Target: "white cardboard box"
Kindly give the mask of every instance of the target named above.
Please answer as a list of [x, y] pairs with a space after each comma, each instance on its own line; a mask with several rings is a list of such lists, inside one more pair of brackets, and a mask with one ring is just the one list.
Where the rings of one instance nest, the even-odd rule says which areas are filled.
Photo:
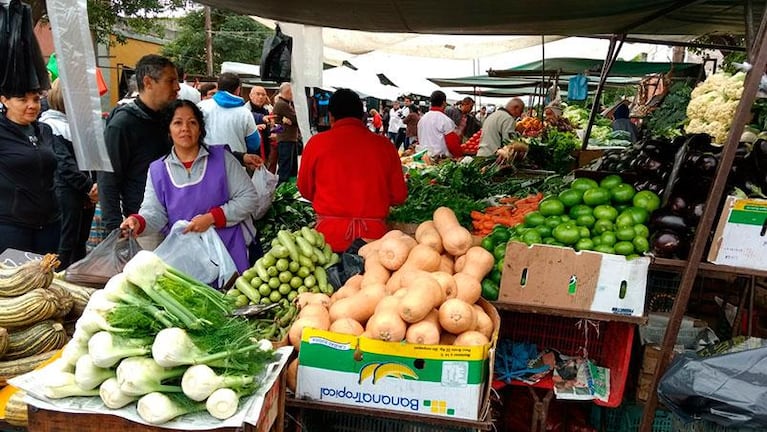
[[767, 270], [767, 200], [759, 199], [740, 199], [730, 195], [725, 202], [708, 257], [708, 261], [718, 264], [761, 270]]

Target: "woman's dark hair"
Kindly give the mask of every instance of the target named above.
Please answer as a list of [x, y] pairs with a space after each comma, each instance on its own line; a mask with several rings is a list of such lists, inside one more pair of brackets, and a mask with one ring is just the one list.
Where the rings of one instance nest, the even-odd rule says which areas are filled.
[[332, 94], [329, 101], [328, 109], [336, 121], [345, 118], [350, 118], [362, 119], [364, 114], [363, 105], [357, 93], [349, 89], [341, 88]]
[[198, 141], [200, 146], [207, 148], [204, 143], [204, 139], [206, 135], [206, 131], [203, 114], [196, 104], [188, 100], [181, 99], [177, 99], [171, 103], [167, 109], [166, 116], [166, 128], [170, 137], [170, 125], [175, 114], [175, 113], [179, 108], [186, 107], [190, 108], [199, 124], [200, 130]]
[[617, 119], [624, 119], [629, 118], [629, 111], [630, 113], [628, 106], [625, 104], [621, 104], [615, 109], [614, 114], [614, 118]]

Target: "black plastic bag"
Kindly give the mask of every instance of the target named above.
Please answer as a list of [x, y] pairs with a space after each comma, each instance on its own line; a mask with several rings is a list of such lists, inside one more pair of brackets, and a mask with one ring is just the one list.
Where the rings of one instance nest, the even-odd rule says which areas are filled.
[[[699, 419], [710, 421], [725, 427], [747, 427], [764, 429], [767, 425], [767, 345], [756, 348], [709, 357], [701, 357], [695, 354], [685, 354], [677, 357], [660, 380], [658, 391], [660, 400], [684, 421]], [[751, 338], [745, 342], [758, 346], [762, 345], [762, 340]]]
[[337, 289], [344, 285], [348, 279], [355, 275], [360, 274], [364, 272], [364, 259], [359, 255], [348, 253], [342, 253], [340, 257], [340, 262], [327, 268], [328, 282], [336, 289]]
[[127, 262], [137, 254], [141, 249], [135, 238], [131, 235], [123, 237], [119, 228], [114, 230], [95, 248], [83, 259], [73, 264], [66, 270], [65, 279], [69, 282], [92, 287], [100, 288], [104, 286], [111, 277], [121, 272]]
[[268, 81], [285, 82], [289, 82], [291, 77], [291, 66], [292, 46], [293, 42], [292, 37], [284, 34], [278, 25], [275, 30], [275, 34], [267, 38], [264, 43], [261, 57], [260, 70], [261, 80]]
[[45, 90], [50, 88], [50, 80], [37, 39], [34, 34], [31, 7], [18, 0], [11, 0], [7, 7], [0, 5], [0, 92], [7, 96], [13, 96], [22, 95], [30, 91]]

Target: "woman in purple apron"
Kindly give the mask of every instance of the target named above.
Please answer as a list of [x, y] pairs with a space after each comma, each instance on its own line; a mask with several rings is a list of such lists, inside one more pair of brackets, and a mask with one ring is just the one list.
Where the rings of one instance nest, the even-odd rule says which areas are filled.
[[211, 228], [215, 229], [231, 255], [238, 270], [242, 272], [249, 267], [248, 246], [255, 232], [250, 217], [257, 200], [257, 193], [246, 171], [225, 145], [204, 146], [205, 129], [202, 113], [193, 102], [178, 100], [169, 107], [170, 114], [169, 134], [173, 144], [171, 152], [166, 156], [151, 163], [143, 201], [138, 214], [131, 215], [122, 223], [121, 228], [133, 230], [137, 235], [143, 232], [161, 232], [166, 235], [175, 221], [190, 220], [184, 232], [204, 232]]

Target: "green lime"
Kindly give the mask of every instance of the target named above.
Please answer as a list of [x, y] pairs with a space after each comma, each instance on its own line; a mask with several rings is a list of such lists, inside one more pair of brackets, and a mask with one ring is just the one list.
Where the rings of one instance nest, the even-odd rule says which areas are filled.
[[614, 225], [611, 220], [602, 219], [598, 219], [595, 223], [592, 231], [598, 235], [608, 231], [613, 231]]
[[552, 229], [559, 225], [562, 221], [562, 220], [561, 216], [550, 216], [546, 218], [545, 223], [546, 226]]
[[628, 241], [619, 241], [614, 246], [615, 253], [619, 255], [625, 255], [623, 256], [629, 255], [634, 253], [634, 246], [632, 242]]
[[524, 220], [524, 227], [537, 227], [545, 222], [545, 216], [539, 211], [534, 211], [525, 215]]
[[282, 298], [280, 291], [272, 291], [269, 295], [269, 299], [273, 302], [279, 302]]
[[597, 252], [608, 254], [614, 254], [615, 252], [614, 248], [611, 246], [603, 244], [602, 244], [595, 246], [593, 250]]
[[303, 285], [303, 279], [297, 276], [295, 276], [290, 279], [289, 283], [290, 287], [295, 289]]
[[541, 243], [542, 239], [541, 235], [538, 231], [534, 230], [529, 230], [531, 231], [526, 232], [523, 237], [522, 240], [528, 245], [536, 244]]
[[252, 286], [256, 288], [260, 286], [261, 284], [265, 282], [266, 281], [263, 281], [258, 277], [257, 276], [250, 280], [251, 287]]
[[600, 187], [587, 190], [584, 192], [583, 199], [584, 204], [591, 206], [597, 206], [603, 204], [608, 204], [610, 201], [610, 190]]
[[626, 210], [617, 217], [615, 224], [618, 227], [627, 227], [625, 226], [633, 227], [636, 223], [633, 217], [629, 212], [629, 210]]
[[283, 272], [288, 270], [289, 266], [289, 262], [286, 258], [281, 258], [276, 261], [276, 262], [275, 266], [279, 272]]
[[505, 243], [501, 243], [503, 244], [496, 245], [496, 246], [493, 251], [493, 255], [495, 259], [495, 261], [498, 261], [504, 258], [505, 256], [507, 244]]
[[309, 288], [313, 288], [317, 285], [317, 281], [315, 276], [314, 275], [310, 275], [303, 279], [303, 285]]
[[273, 303], [269, 297], [270, 296], [265, 296], [261, 298], [259, 302], [261, 304], [268, 305]]
[[[592, 215], [593, 211], [592, 207], [583, 204], [579, 204], [572, 207], [569, 212], [569, 218], [576, 219], [581, 216], [586, 215]], [[563, 220], [564, 222], [564, 217]]]
[[635, 224], [643, 224], [647, 222], [649, 218], [649, 214], [647, 210], [639, 207], [630, 207], [621, 213], [626, 213], [630, 214]]
[[302, 265], [296, 273], [298, 277], [304, 278], [311, 274], [310, 270], [306, 267]]
[[590, 228], [595, 224], [596, 220], [594, 216], [592, 215], [585, 214], [576, 218], [576, 224], [579, 226]]
[[581, 190], [585, 192], [586, 190], [599, 187], [599, 184], [594, 180], [586, 178], [577, 178], [570, 185], [571, 189]]
[[487, 236], [482, 239], [481, 243], [481, 247], [490, 252], [492, 252], [493, 249], [495, 245], [492, 238], [489, 236]]
[[584, 226], [579, 226], [578, 228], [579, 230], [579, 234], [580, 238], [591, 238], [591, 234], [590, 229]]
[[582, 203], [583, 190], [573, 189], [568, 189], [563, 191], [558, 195], [558, 199], [567, 207], [571, 207], [578, 204]]
[[622, 178], [618, 175], [612, 174], [605, 177], [605, 178], [600, 181], [599, 186], [608, 190], [613, 188], [623, 183]]
[[303, 285], [296, 289], [299, 294], [309, 292], [309, 288]]
[[550, 216], [561, 215], [565, 213], [565, 204], [557, 198], [553, 197], [550, 197], [543, 200], [539, 203], [539, 211], [541, 215], [546, 216]]
[[661, 201], [660, 197], [654, 192], [648, 190], [644, 190], [637, 193], [633, 196], [632, 202], [635, 207], [639, 207], [644, 209], [650, 213], [656, 210], [660, 207]]
[[[277, 289], [281, 283], [280, 279], [277, 277], [273, 277], [269, 279], [267, 286], [272, 289]], [[264, 295], [263, 292], [262, 295]]]
[[536, 227], [535, 229], [541, 237], [542, 238], [551, 237], [552, 228], [551, 228], [545, 224]]
[[507, 242], [510, 236], [507, 228], [502, 226], [496, 226], [490, 234], [489, 237], [491, 237], [494, 244], [497, 244]]
[[494, 282], [500, 285], [502, 274], [497, 268], [493, 268], [493, 270], [489, 273], [488, 278]]
[[276, 277], [279, 273], [280, 271], [275, 267], [277, 266], [267, 267], [267, 274], [271, 277]]
[[490, 301], [494, 301], [498, 299], [499, 292], [499, 288], [498, 284], [491, 280], [486, 278], [482, 281], [481, 286], [481, 294], [483, 298]]
[[630, 241], [636, 236], [633, 226], [620, 226], [615, 232], [616, 238], [621, 241]]
[[642, 224], [638, 224], [633, 226], [633, 228], [637, 237], [649, 238], [649, 230], [647, 226]]
[[603, 245], [612, 247], [617, 241], [617, 238], [614, 232], [613, 232], [608, 231], [601, 234], [601, 244]]
[[591, 238], [591, 239], [595, 247], [602, 244], [602, 241], [601, 236], [597, 235]]
[[551, 237], [545, 237], [547, 238], [543, 238], [542, 243], [548, 245], [552, 245], [558, 242], [557, 241], [555, 238]]
[[241, 307], [246, 306], [249, 302], [250, 301], [247, 296], [246, 297], [243, 293], [236, 298], [235, 302], [235, 306], [237, 307]]
[[560, 223], [562, 223], [567, 222], [571, 220], [571, 217], [565, 214], [560, 216]]
[[614, 187], [610, 190], [613, 203], [620, 204], [627, 203], [631, 203], [634, 196], [635, 196], [636, 192], [633, 186], [628, 184], [623, 183]]
[[552, 234], [555, 239], [560, 242], [567, 245], [572, 245], [576, 243], [580, 238], [580, 231], [578, 226], [566, 224], [562, 224], [553, 229]]
[[648, 251], [649, 249], [649, 242], [647, 238], [645, 237], [638, 236], [633, 238], [632, 242], [634, 247], [635, 252], [640, 253], [644, 253]]
[[593, 210], [594, 217], [597, 219], [603, 219], [611, 221], [615, 221], [619, 213], [615, 208], [609, 205], [597, 205]]
[[587, 238], [581, 238], [576, 244], [574, 248], [579, 251], [582, 250], [592, 250], [595, 246], [593, 241], [591, 239]]
[[287, 300], [290, 302], [293, 302], [296, 298], [298, 296], [299, 292], [295, 291], [291, 291], [287, 296]]

